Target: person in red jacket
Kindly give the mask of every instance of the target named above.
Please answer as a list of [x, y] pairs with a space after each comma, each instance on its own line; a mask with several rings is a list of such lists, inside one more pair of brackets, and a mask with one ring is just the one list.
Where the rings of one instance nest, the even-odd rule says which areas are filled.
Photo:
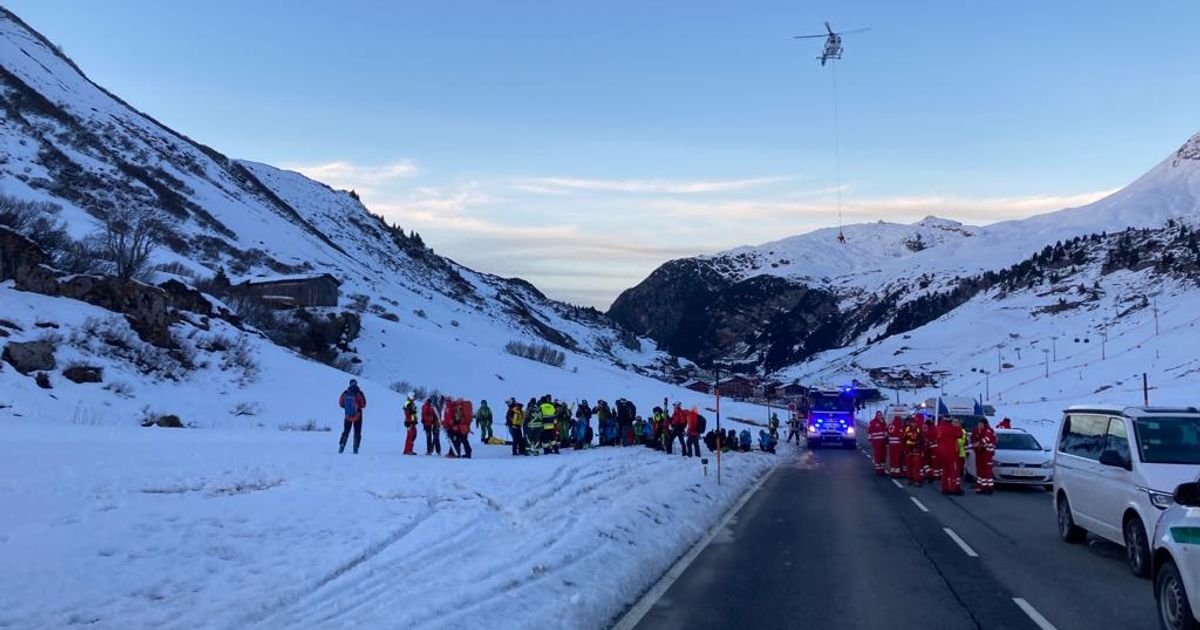
[[471, 431], [473, 418], [464, 401], [459, 401], [454, 413], [455, 435], [459, 443], [460, 457], [465, 458], [472, 458], [472, 449], [469, 440], [469, 435]]
[[904, 429], [903, 446], [907, 455], [908, 477], [910, 485], [922, 485], [925, 471], [924, 466], [924, 445], [923, 441], [924, 433], [923, 427], [916, 416], [912, 416]]
[[1005, 417], [998, 423], [997, 428], [1008, 429], [1012, 428], [1011, 424], [1011, 420], [1007, 417]]
[[427, 450], [426, 455], [432, 455], [435, 451], [439, 456], [441, 455], [440, 434], [440, 429], [438, 421], [438, 411], [434, 406], [431, 398], [426, 398], [421, 408], [421, 422], [423, 430], [425, 434]]
[[889, 466], [889, 473], [892, 478], [900, 478], [902, 475], [902, 467], [903, 447], [902, 443], [904, 428], [903, 420], [897, 414], [887, 426], [888, 462]]
[[887, 436], [887, 428], [882, 411], [878, 411], [869, 423], [868, 428], [868, 440], [872, 446], [873, 452], [874, 471], [877, 476], [882, 476], [886, 474]]
[[353, 453], [358, 454], [361, 442], [363, 411], [366, 405], [366, 397], [358, 387], [356, 379], [351, 379], [348, 388], [339, 396], [339, 406], [344, 410], [344, 426], [339, 443], [339, 453], [343, 453], [352, 427], [354, 432]]
[[964, 432], [960, 425], [952, 423], [943, 417], [937, 427], [938, 457], [942, 472], [941, 485], [941, 493], [962, 495], [961, 482], [961, 472], [959, 454], [960, 441], [964, 439]]
[[671, 439], [668, 445], [667, 453], [671, 455], [671, 446], [677, 438], [680, 443], [683, 455], [687, 457], [687, 447], [684, 435], [687, 423], [687, 417], [679, 402], [675, 402], [673, 412], [671, 418]]
[[972, 444], [976, 458], [976, 476], [975, 493], [992, 494], [994, 489], [993, 462], [997, 438], [994, 430], [990, 427], [986, 418], [983, 418], [973, 432]]
[[686, 420], [686, 427], [687, 439], [685, 443], [685, 456], [692, 457], [701, 457], [700, 444], [700, 440], [703, 430], [700, 423], [700, 417], [696, 409], [692, 409], [685, 412]]
[[932, 418], [926, 418], [924, 424], [925, 451], [926, 461], [926, 480], [930, 482], [941, 479], [941, 471], [938, 457], [937, 436], [936, 426]]
[[414, 448], [414, 443], [416, 438], [418, 421], [417, 416], [417, 408], [412, 394], [410, 394], [403, 408], [404, 419], [403, 423], [406, 430], [405, 446], [402, 454], [409, 455], [416, 455]]

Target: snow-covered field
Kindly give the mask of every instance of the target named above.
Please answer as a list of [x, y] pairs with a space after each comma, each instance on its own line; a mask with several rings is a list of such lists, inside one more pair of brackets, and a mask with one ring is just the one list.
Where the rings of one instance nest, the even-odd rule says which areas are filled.
[[642, 447], [597, 449], [541, 457], [511, 458], [509, 446], [475, 446], [475, 460], [400, 456], [400, 432], [367, 414], [362, 454], [336, 454], [337, 433], [147, 429], [125, 426], [84, 426], [27, 419], [4, 420], [0, 449], [0, 554], [6, 559], [0, 569], [0, 627], [25, 628], [86, 624], [90, 627], [394, 627], [599, 628], [610, 622], [711, 526], [750, 484], [786, 455], [734, 454], [723, 458], [723, 485], [717, 485], [712, 461], [707, 478], [698, 460], [666, 455]]

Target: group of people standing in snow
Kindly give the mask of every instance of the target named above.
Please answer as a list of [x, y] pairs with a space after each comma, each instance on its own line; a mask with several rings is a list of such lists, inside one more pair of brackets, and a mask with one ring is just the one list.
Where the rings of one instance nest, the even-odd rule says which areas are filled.
[[[939, 483], [942, 494], [963, 495], [961, 483], [967, 451], [972, 449], [976, 456], [976, 474], [975, 493], [990, 494], [994, 491], [993, 461], [997, 438], [987, 419], [983, 417], [968, 436], [958, 418], [942, 416], [937, 422], [918, 413], [911, 416], [906, 420], [899, 416], [894, 416], [890, 423], [886, 422], [882, 412], [877, 412], [868, 425], [868, 439], [873, 449], [874, 470], [877, 476], [889, 475], [895, 479], [907, 478], [911, 485], [921, 485], [926, 481]], [[1009, 422], [1006, 418], [1001, 424], [1003, 428]]]
[[[654, 406], [649, 419], [638, 415], [634, 402], [622, 398], [611, 404], [599, 399], [593, 407], [584, 399], [571, 408], [563, 401], [547, 395], [521, 403], [513, 398], [507, 399], [503, 413], [509, 440], [496, 437], [493, 430], [493, 410], [484, 399], [475, 410], [470, 401], [431, 396], [419, 404], [415, 393], [409, 393], [403, 408], [403, 424], [405, 431], [404, 455], [416, 455], [417, 429], [421, 427], [425, 436], [426, 455], [442, 454], [441, 436], [444, 431], [448, 441], [446, 457], [471, 458], [472, 450], [469, 438], [473, 426], [478, 429], [483, 444], [510, 445], [514, 456], [559, 454], [564, 449], [582, 450], [594, 446], [643, 446], [671, 454], [677, 441], [683, 457], [700, 457], [702, 441], [709, 452], [752, 451], [751, 432], [707, 430], [707, 419], [695, 409], [685, 409], [677, 401], [669, 415], [663, 406]], [[353, 452], [358, 453], [361, 444], [362, 416], [367, 400], [354, 379], [338, 400], [345, 415], [338, 453], [344, 452], [349, 436], [354, 435]], [[760, 431], [759, 450], [774, 454], [779, 420], [773, 417], [774, 427], [770, 432]]]

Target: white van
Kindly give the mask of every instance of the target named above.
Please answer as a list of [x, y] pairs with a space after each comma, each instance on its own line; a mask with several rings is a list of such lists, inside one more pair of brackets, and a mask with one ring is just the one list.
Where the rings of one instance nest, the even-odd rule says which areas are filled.
[[1135, 575], [1148, 577], [1151, 570], [1149, 532], [1153, 532], [1160, 514], [1172, 504], [1173, 492], [1179, 484], [1194, 480], [1200, 472], [1200, 410], [1194, 408], [1092, 406], [1071, 406], [1064, 413], [1054, 458], [1054, 493], [1059, 532], [1064, 542], [1081, 543], [1088, 532], [1125, 546], [1130, 567]]

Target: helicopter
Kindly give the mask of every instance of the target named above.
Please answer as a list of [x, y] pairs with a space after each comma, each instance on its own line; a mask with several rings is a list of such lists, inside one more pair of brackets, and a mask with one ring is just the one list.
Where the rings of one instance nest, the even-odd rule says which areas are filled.
[[826, 38], [824, 49], [822, 54], [818, 59], [823, 67], [829, 59], [841, 59], [843, 50], [842, 43], [842, 35], [862, 32], [870, 30], [870, 28], [865, 28], [840, 32], [834, 32], [828, 21], [824, 22], [827, 32], [826, 34], [802, 35], [793, 37], [797, 39], [816, 38]]

